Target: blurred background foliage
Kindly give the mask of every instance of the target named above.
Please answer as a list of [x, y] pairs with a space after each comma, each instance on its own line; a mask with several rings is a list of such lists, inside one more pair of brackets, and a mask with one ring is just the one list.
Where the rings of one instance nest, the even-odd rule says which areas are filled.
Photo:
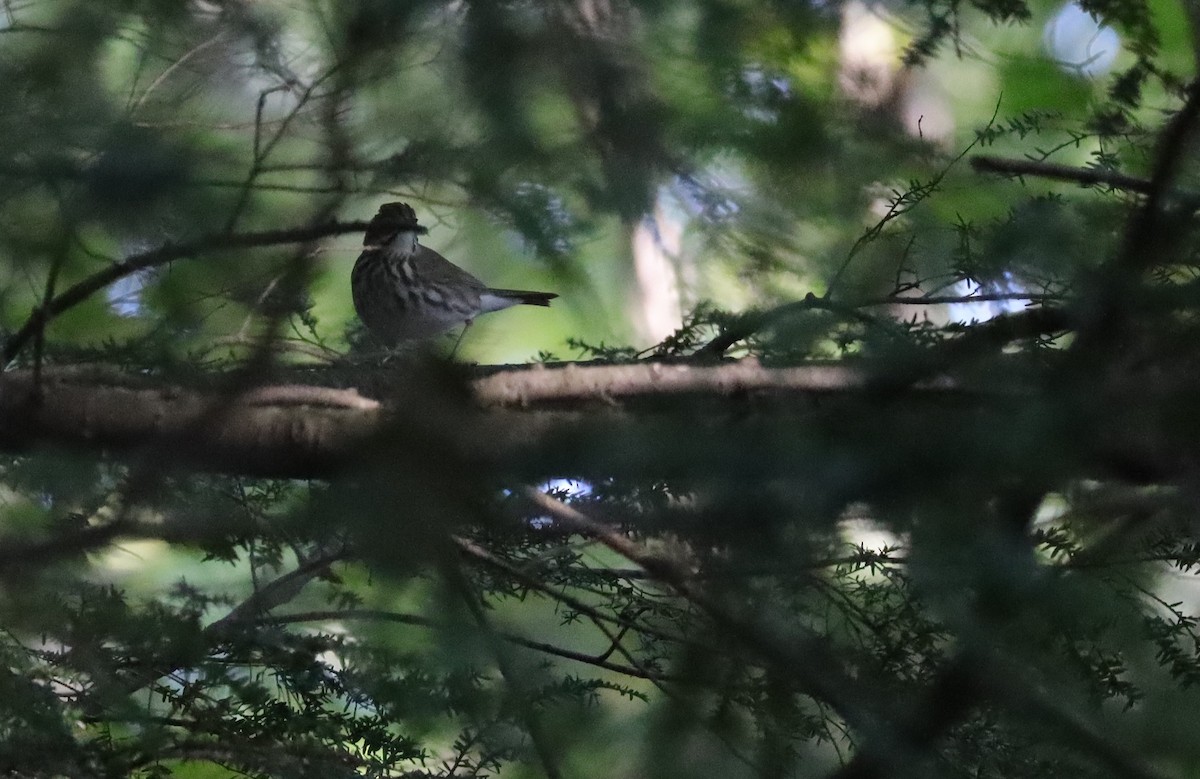
[[[10, 369], [110, 364], [151, 377], [230, 371], [269, 352], [276, 365], [338, 365], [362, 344], [347, 285], [362, 234], [214, 251], [234, 235], [368, 219], [382, 202], [411, 202], [430, 231], [425, 242], [494, 286], [557, 290], [555, 306], [490, 315], [470, 329], [457, 359], [489, 363], [659, 357], [697, 363], [750, 355], [771, 366], [839, 359], [882, 372], [881, 391], [788, 409], [665, 401], [643, 430], [549, 443], [538, 459], [488, 470], [447, 457], [432, 439], [381, 448], [373, 465], [326, 482], [216, 476], [51, 447], [4, 456], [0, 500], [0, 773], [17, 776], [1115, 776], [1193, 776], [1200, 765], [1196, 572], [1195, 387], [1164, 380], [1195, 364], [1193, 200], [1194, 153], [1187, 140], [1156, 174], [1158, 136], [1187, 99], [1200, 39], [1191, 0], [830, 2], [822, 0], [465, 0], [4, 0], [0, 8], [0, 323], [9, 339], [46, 300], [166, 245], [210, 248], [124, 274], [63, 312], [14, 354]], [[907, 385], [947, 366], [984, 387], [1023, 377], [1037, 391], [999, 401], [911, 398]], [[618, 528], [645, 556], [632, 558], [527, 501], [529, 483]], [[990, 176], [970, 166], [981, 152], [1095, 175]], [[976, 333], [985, 345], [960, 366], [939, 356]], [[1173, 302], [1134, 321], [1123, 298]], [[1161, 210], [1130, 222], [1148, 190]], [[1115, 172], [1153, 183], [1113, 185]], [[1065, 320], [1020, 318], [1050, 308]]]

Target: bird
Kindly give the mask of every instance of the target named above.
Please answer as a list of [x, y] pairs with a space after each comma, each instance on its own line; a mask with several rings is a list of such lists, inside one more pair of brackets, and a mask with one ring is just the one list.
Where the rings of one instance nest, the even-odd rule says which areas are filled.
[[414, 209], [405, 202], [383, 204], [368, 225], [363, 241], [364, 249], [358, 258], [351, 274], [352, 300], [359, 318], [374, 336], [389, 346], [430, 338], [459, 325], [464, 325], [463, 334], [477, 316], [517, 305], [547, 306], [559, 295], [548, 292], [491, 288], [435, 251], [418, 243], [418, 234], [427, 231], [419, 225]]

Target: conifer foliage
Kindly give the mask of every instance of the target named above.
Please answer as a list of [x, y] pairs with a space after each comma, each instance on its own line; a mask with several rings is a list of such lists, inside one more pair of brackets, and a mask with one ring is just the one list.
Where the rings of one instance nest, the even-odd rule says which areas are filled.
[[[1196, 254], [1200, 101], [1188, 7], [1115, 0], [1068, 7], [1120, 50], [1103, 74], [1055, 49], [1059, 12], [1013, 0], [895, 4], [597, 0], [253, 2], [249, 0], [10, 0], [0, 5], [0, 294], [0, 775], [30, 777], [885, 777], [1188, 777], [1198, 763], [1200, 427], [1200, 255]], [[348, 276], [368, 219], [383, 202], [410, 202], [437, 249], [498, 287], [556, 290], [555, 319], [496, 313], [451, 361], [448, 341], [385, 354], [353, 320]], [[684, 290], [680, 326], [651, 345], [632, 315], [645, 244], [657, 245]], [[867, 66], [851, 50], [866, 17], [886, 31], [895, 49]]]

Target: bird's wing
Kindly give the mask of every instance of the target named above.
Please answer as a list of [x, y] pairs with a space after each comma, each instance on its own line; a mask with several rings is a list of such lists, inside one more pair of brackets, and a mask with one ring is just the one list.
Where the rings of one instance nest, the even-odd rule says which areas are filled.
[[455, 265], [435, 251], [423, 245], [418, 245], [416, 254], [412, 260], [416, 274], [434, 283], [481, 292], [486, 289], [486, 285], [471, 274]]

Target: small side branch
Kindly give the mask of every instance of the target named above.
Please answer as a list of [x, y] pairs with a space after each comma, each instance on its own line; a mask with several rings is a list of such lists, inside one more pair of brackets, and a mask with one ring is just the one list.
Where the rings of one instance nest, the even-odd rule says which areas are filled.
[[71, 308], [81, 303], [114, 282], [142, 271], [167, 264], [172, 261], [200, 254], [279, 245], [303, 243], [334, 235], [366, 231], [367, 223], [362, 221], [344, 222], [331, 221], [323, 224], [280, 230], [234, 234], [222, 233], [212, 234], [184, 243], [169, 243], [152, 250], [131, 255], [78, 282], [37, 308], [8, 340], [0, 353], [0, 366], [7, 366], [49, 321]]
[[983, 155], [971, 157], [971, 166], [976, 172], [1016, 176], [1025, 176], [1077, 183], [1084, 186], [1104, 186], [1145, 195], [1151, 191], [1152, 185], [1149, 180], [1099, 168], [1082, 168], [1037, 160], [1005, 158]]
[[297, 597], [307, 584], [314, 579], [326, 574], [333, 563], [346, 559], [349, 555], [349, 549], [339, 548], [304, 561], [295, 569], [282, 575], [260, 588], [218, 620], [207, 627], [209, 634], [218, 634], [239, 623], [251, 622], [272, 609], [285, 604]]
[[[273, 616], [263, 616], [256, 621], [260, 624], [283, 625], [304, 622], [362, 621], [388, 622], [437, 629], [448, 628], [449, 624], [422, 615], [367, 609], [349, 609], [290, 613]], [[594, 655], [527, 638], [515, 633], [497, 630], [496, 635], [508, 642], [534, 651], [629, 676], [658, 682], [669, 681], [674, 678], [667, 674], [658, 674], [642, 668], [612, 662], [608, 659], [610, 652]]]

